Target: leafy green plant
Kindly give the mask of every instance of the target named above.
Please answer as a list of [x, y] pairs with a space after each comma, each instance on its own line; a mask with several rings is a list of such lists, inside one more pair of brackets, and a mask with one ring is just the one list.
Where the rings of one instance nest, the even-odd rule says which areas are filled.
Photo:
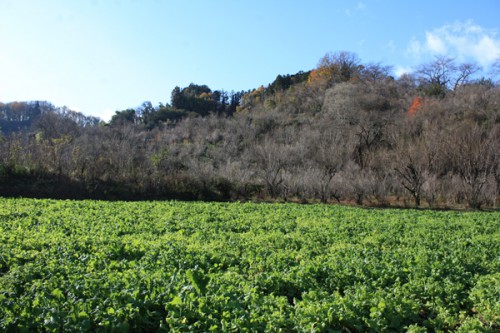
[[135, 332], [228, 332], [362, 332], [399, 331], [487, 332], [499, 329], [500, 297], [500, 217], [498, 212], [451, 212], [404, 210], [377, 210], [321, 205], [178, 202], [124, 202], [68, 201], [0, 198], [0, 330], [19, 332]]

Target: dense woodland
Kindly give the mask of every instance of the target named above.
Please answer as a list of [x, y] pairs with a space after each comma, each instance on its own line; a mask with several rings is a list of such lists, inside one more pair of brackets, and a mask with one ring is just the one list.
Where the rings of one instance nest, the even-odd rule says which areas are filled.
[[499, 60], [486, 78], [478, 65], [440, 56], [420, 66], [413, 73], [394, 78], [388, 65], [363, 63], [354, 53], [337, 52], [325, 55], [314, 70], [290, 75], [279, 75], [270, 85], [245, 92], [212, 91], [208, 86], [192, 84], [184, 88], [177, 87], [172, 91], [169, 103], [153, 106], [149, 101], [134, 109], [117, 111], [109, 123], [40, 101], [0, 104], [0, 195], [19, 196], [142, 200], [147, 199], [220, 200], [265, 200], [311, 202], [340, 202], [364, 205], [471, 208], [497, 208], [500, 195], [500, 86], [497, 81]]

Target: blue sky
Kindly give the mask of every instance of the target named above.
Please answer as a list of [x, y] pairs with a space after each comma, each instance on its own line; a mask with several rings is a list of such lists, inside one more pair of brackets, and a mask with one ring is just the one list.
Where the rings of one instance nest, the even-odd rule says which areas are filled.
[[459, 61], [475, 61], [487, 71], [494, 59], [500, 56], [500, 0], [453, 1], [443, 0], [365, 0], [357, 1], [339, 0], [277, 1], [271, 0], [235, 1], [105, 0], [0, 0], [0, 102], [44, 100], [108, 120], [115, 111], [138, 106], [144, 101], [169, 103], [171, 90], [177, 85], [183, 87], [190, 83], [207, 84], [211, 89], [246, 90], [271, 83], [278, 74], [291, 74], [312, 69], [327, 52], [348, 51], [356, 53], [363, 63], [376, 62], [393, 66], [395, 76], [410, 70], [440, 54], [454, 57]]

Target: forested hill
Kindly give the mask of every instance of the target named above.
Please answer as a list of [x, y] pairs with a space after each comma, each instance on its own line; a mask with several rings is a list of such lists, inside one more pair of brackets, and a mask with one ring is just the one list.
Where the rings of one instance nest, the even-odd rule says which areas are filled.
[[145, 101], [140, 107], [117, 111], [109, 123], [42, 102], [0, 104], [0, 116], [3, 135], [0, 141], [0, 194], [6, 196], [28, 196], [70, 198], [138, 199], [257, 200], [341, 202], [368, 205], [394, 205], [436, 207], [497, 207], [500, 194], [500, 88], [495, 71], [487, 78], [477, 64], [459, 63], [452, 59], [440, 57], [418, 67], [415, 72], [394, 78], [390, 66], [363, 63], [354, 53], [338, 52], [325, 55], [314, 70], [288, 75], [278, 75], [274, 82], [247, 92], [213, 90], [205, 85], [192, 84], [172, 91], [169, 103], [154, 105]]
[[0, 103], [0, 129], [3, 134], [6, 135], [13, 132], [22, 131], [30, 131], [38, 124], [43, 117], [52, 114], [56, 115], [60, 120], [65, 119], [81, 127], [90, 126], [95, 126], [99, 124], [100, 120], [99, 118], [85, 115], [71, 110], [66, 107], [56, 107], [51, 103], [44, 101], [31, 101], [29, 102], [20, 102]]

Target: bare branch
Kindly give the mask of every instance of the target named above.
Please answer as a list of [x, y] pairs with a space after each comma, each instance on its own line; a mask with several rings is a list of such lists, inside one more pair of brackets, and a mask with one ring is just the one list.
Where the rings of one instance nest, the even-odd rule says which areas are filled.
[[479, 65], [472, 63], [463, 63], [458, 66], [457, 71], [457, 77], [455, 78], [455, 82], [452, 90], [456, 90], [459, 86], [464, 84], [468, 82], [469, 78], [476, 73], [482, 69]]

